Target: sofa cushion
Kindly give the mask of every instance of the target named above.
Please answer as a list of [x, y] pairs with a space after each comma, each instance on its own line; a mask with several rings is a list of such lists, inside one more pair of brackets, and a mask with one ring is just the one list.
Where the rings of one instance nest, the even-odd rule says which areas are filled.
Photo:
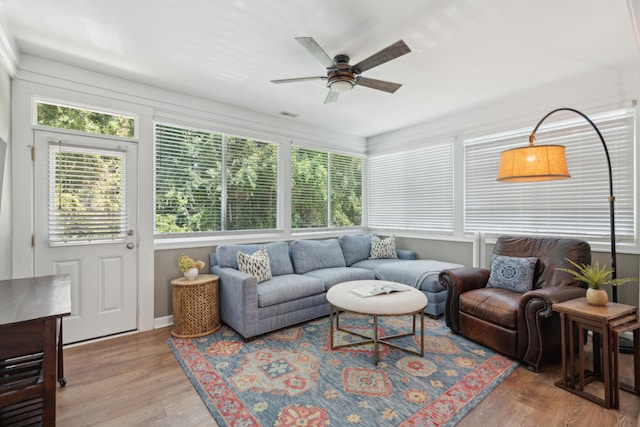
[[371, 249], [371, 235], [360, 235], [356, 236], [344, 235], [339, 238], [339, 242], [345, 259], [346, 265], [350, 266], [359, 261], [365, 260], [369, 258]]
[[325, 292], [325, 286], [321, 281], [315, 278], [294, 274], [285, 274], [287, 275], [274, 276], [273, 278], [262, 283], [257, 287], [258, 301], [258, 307], [265, 307], [288, 302], [315, 295], [320, 294]]
[[390, 236], [386, 238], [382, 239], [375, 234], [371, 236], [371, 242], [370, 259], [393, 259], [398, 258], [396, 251], [395, 236]]
[[392, 260], [386, 260], [386, 263], [381, 263], [374, 267], [374, 271], [377, 279], [401, 283], [409, 285], [428, 292], [439, 292], [445, 289], [440, 283], [438, 277], [441, 270], [461, 267], [463, 265], [435, 260], [410, 260], [395, 262], [387, 262]]
[[351, 267], [336, 267], [334, 268], [328, 268], [315, 270], [305, 273], [305, 276], [317, 278], [324, 284], [326, 290], [338, 283], [357, 280], [375, 280], [375, 275], [373, 271]]
[[532, 257], [514, 257], [492, 254], [492, 259], [489, 278], [486, 287], [489, 288], [497, 288], [506, 289], [520, 293], [526, 293], [532, 289], [535, 269], [538, 258]]
[[459, 310], [472, 316], [494, 324], [496, 324], [512, 330], [517, 328], [517, 318], [519, 303], [523, 295], [508, 290], [481, 288], [462, 293], [459, 298]]
[[290, 246], [290, 253], [292, 262], [296, 273], [303, 274], [307, 272], [324, 268], [341, 267], [346, 267], [345, 259], [342, 252], [340, 245], [337, 239], [331, 239], [327, 240], [297, 240], [292, 242]]
[[264, 246], [251, 255], [238, 251], [237, 254], [239, 270], [243, 272], [254, 276], [257, 278], [257, 282], [260, 283], [272, 278], [268, 255]]
[[239, 269], [237, 258], [237, 251], [247, 254], [252, 254], [264, 246], [268, 254], [271, 273], [274, 277], [285, 274], [293, 274], [293, 268], [289, 254], [289, 248], [287, 242], [274, 242], [265, 244], [249, 244], [241, 245], [235, 244], [223, 245], [216, 247], [216, 255], [218, 263], [221, 267], [225, 267]]
[[382, 265], [402, 262], [406, 262], [406, 259], [368, 259], [359, 261], [351, 265], [351, 267], [362, 268], [372, 270]]

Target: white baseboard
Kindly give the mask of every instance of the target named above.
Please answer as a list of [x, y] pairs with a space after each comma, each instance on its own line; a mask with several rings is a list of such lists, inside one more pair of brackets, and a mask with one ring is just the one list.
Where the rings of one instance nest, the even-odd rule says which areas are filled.
[[173, 315], [157, 318], [154, 319], [154, 329], [157, 329], [173, 325]]

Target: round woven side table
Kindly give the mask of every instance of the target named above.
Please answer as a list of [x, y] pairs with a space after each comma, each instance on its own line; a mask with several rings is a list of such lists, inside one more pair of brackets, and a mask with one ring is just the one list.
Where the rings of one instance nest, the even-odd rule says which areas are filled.
[[172, 335], [179, 338], [195, 338], [216, 332], [221, 327], [219, 310], [218, 275], [202, 274], [191, 280], [184, 277], [178, 278], [171, 281], [173, 289], [173, 324]]

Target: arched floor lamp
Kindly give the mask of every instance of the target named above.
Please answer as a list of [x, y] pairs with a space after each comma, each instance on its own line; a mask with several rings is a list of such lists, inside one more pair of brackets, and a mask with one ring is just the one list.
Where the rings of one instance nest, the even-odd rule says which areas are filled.
[[[501, 153], [500, 163], [497, 180], [501, 182], [532, 182], [558, 180], [570, 178], [565, 155], [565, 147], [560, 145], [548, 145], [534, 146], [536, 132], [541, 124], [550, 116], [559, 111], [569, 111], [577, 114], [586, 120], [593, 128], [601, 141], [606, 157], [608, 169], [609, 185], [610, 226], [611, 246], [611, 260], [612, 276], [614, 280], [617, 276], [614, 200], [613, 191], [612, 171], [610, 158], [606, 143], [600, 131], [590, 118], [581, 112], [572, 108], [558, 108], [545, 115], [537, 124], [529, 137], [529, 146], [525, 147], [506, 150]], [[620, 350], [626, 353], [632, 351], [631, 345], [621, 341]], [[613, 303], [618, 301], [617, 289], [613, 285], [612, 290]]]

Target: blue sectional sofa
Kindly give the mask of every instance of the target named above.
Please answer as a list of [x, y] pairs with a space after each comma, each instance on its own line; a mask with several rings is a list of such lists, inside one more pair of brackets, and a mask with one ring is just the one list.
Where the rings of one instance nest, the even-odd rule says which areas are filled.
[[[338, 283], [354, 280], [378, 279], [408, 284], [424, 292], [429, 302], [425, 310], [428, 315], [439, 316], [444, 312], [446, 289], [437, 281], [440, 270], [459, 267], [463, 265], [431, 260], [416, 260], [416, 252], [405, 250], [396, 250], [398, 258], [370, 259], [371, 235], [343, 236], [338, 239], [318, 240], [298, 240], [291, 242], [273, 242], [264, 244], [220, 245], [210, 255], [210, 273], [220, 276], [219, 287], [221, 320], [236, 331], [246, 339], [329, 314], [329, 305], [326, 298], [326, 290]], [[236, 253], [253, 254], [263, 246], [267, 250], [272, 278], [259, 283], [255, 276], [240, 271]]]

